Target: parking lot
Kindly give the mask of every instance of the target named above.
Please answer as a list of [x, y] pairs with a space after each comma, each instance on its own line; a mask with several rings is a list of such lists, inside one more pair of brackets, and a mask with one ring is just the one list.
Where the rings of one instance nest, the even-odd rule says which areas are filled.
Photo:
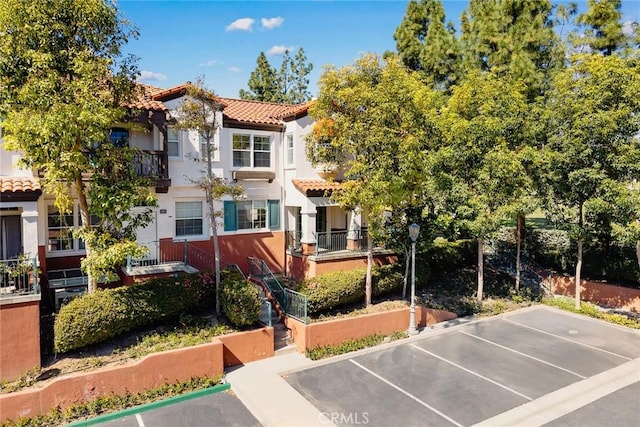
[[506, 425], [551, 425], [555, 426], [640, 425], [640, 334], [635, 331], [546, 307], [538, 307], [447, 329], [399, 344], [295, 372], [285, 376], [288, 383], [321, 412], [322, 421], [336, 425], [403, 426], [468, 426], [482, 423], [489, 426]]

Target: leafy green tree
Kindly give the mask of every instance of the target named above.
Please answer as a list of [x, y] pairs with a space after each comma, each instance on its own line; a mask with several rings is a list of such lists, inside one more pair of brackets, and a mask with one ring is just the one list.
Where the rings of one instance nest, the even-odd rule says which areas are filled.
[[451, 22], [445, 24], [445, 13], [441, 0], [410, 0], [403, 20], [397, 28], [394, 34], [397, 50], [404, 64], [413, 70], [420, 72], [438, 88], [447, 88], [457, 81], [460, 73], [461, 53], [460, 45]]
[[[640, 123], [640, 103], [637, 94], [640, 89], [640, 75], [637, 63], [615, 56], [592, 55], [573, 57], [571, 66], [556, 77], [547, 112], [547, 120], [550, 125], [548, 148], [552, 157], [547, 177], [551, 190], [547, 208], [569, 228], [577, 242], [576, 287], [575, 303], [578, 309], [580, 304], [580, 285], [583, 245], [593, 232], [591, 219], [604, 212], [616, 212], [617, 206], [623, 202], [631, 207], [630, 214], [635, 204], [629, 200], [635, 192], [630, 191], [637, 176]], [[629, 230], [634, 237], [635, 222], [631, 216], [629, 221], [621, 221], [620, 226]]]
[[295, 104], [305, 102], [311, 99], [311, 95], [308, 90], [309, 80], [308, 75], [313, 69], [313, 63], [307, 63], [307, 58], [304, 52], [303, 48], [299, 48], [291, 63], [291, 67], [293, 75], [293, 85], [288, 92], [288, 99], [284, 102]]
[[[122, 107], [134, 97], [136, 69], [134, 60], [122, 55], [122, 48], [129, 38], [138, 35], [119, 14], [115, 4], [106, 0], [46, 0], [39, 2], [24, 0], [3, 0], [0, 4], [0, 114], [3, 118], [3, 136], [7, 149], [21, 152], [23, 165], [40, 171], [45, 192], [55, 196], [55, 203], [61, 212], [69, 212], [77, 198], [82, 222], [80, 233], [85, 242], [87, 257], [83, 265], [87, 267], [90, 293], [95, 289], [97, 277], [130, 254], [138, 254], [136, 245], [131, 242], [136, 228], [149, 220], [149, 212], [139, 218], [130, 214], [132, 206], [155, 204], [155, 199], [148, 189], [148, 182], [136, 176], [130, 166], [135, 150], [128, 147], [114, 147], [110, 140], [109, 130], [127, 120], [127, 110]], [[106, 250], [117, 243], [119, 250]]]
[[438, 184], [437, 193], [447, 195], [446, 204], [454, 217], [478, 240], [478, 259], [477, 272], [478, 282], [477, 299], [483, 300], [483, 241], [500, 227], [503, 221], [516, 214], [530, 186], [530, 181], [525, 168], [525, 160], [531, 150], [527, 148], [527, 105], [524, 86], [510, 79], [497, 76], [492, 73], [475, 71], [468, 76], [463, 83], [454, 87], [452, 95], [441, 113], [439, 124], [443, 137], [434, 158], [430, 173]]
[[[313, 147], [323, 148], [328, 145], [332, 148], [322, 152], [327, 160], [346, 172], [341, 190], [333, 193], [332, 197], [343, 209], [360, 211], [369, 223], [369, 239], [367, 243], [367, 269], [365, 299], [367, 305], [371, 304], [371, 270], [373, 263], [373, 237], [379, 235], [384, 224], [385, 212], [404, 204], [417, 204], [428, 188], [423, 169], [429, 146], [435, 139], [435, 127], [429, 114], [433, 113], [440, 95], [424, 85], [417, 74], [409, 71], [396, 59], [392, 58], [387, 62], [375, 55], [366, 55], [356, 60], [353, 65], [338, 69], [329, 67], [320, 78], [320, 93], [309, 114], [317, 121], [307, 143]], [[323, 163], [323, 155], [310, 156], [313, 163]]]
[[277, 76], [276, 72], [270, 65], [264, 52], [261, 52], [256, 61], [257, 64], [255, 70], [251, 72], [248, 83], [248, 91], [241, 89], [239, 95], [241, 99], [254, 100], [269, 102], [277, 102], [279, 97]]
[[204, 143], [203, 158], [206, 162], [206, 170], [202, 177], [191, 181], [204, 191], [209, 211], [210, 227], [213, 242], [216, 295], [216, 316], [220, 316], [220, 251], [219, 246], [217, 218], [221, 217], [222, 213], [215, 209], [215, 202], [221, 201], [223, 196], [230, 196], [235, 199], [245, 194], [243, 188], [230, 182], [223, 177], [216, 176], [213, 172], [212, 159], [215, 148], [215, 136], [219, 126], [218, 115], [222, 110], [222, 104], [212, 91], [205, 86], [203, 77], [197, 77], [195, 84], [189, 85], [185, 93], [185, 97], [181, 102], [175, 114], [177, 121], [176, 127], [181, 130], [195, 130]]

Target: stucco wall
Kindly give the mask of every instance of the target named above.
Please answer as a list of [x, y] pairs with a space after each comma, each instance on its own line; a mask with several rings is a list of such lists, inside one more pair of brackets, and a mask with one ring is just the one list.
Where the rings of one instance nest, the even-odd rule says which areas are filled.
[[[327, 345], [335, 345], [353, 339], [357, 339], [376, 334], [387, 335], [408, 329], [410, 315], [408, 307], [395, 310], [321, 322], [313, 323], [306, 325], [294, 319], [286, 317], [286, 326], [291, 329], [291, 334], [299, 352], [305, 352], [305, 350]], [[416, 325], [420, 327], [457, 318], [454, 313], [438, 310], [429, 309], [418, 306], [416, 310]]]
[[[633, 289], [604, 283], [581, 280], [581, 300], [586, 301], [609, 307], [613, 307], [632, 312], [640, 313], [640, 289]], [[552, 292], [560, 295], [575, 296], [575, 278], [570, 276], [560, 276], [554, 275], [551, 280]]]
[[260, 233], [242, 234], [219, 236], [221, 258], [224, 263], [237, 263], [245, 273], [249, 272], [247, 257], [251, 256], [263, 259], [274, 273], [278, 273], [284, 271], [285, 233], [282, 231]]
[[[293, 256], [287, 253], [287, 275], [298, 280], [302, 280], [314, 277], [321, 274], [336, 271], [346, 271], [361, 268], [366, 268], [367, 264], [367, 258], [363, 255], [359, 255], [349, 258], [338, 259], [334, 258], [330, 259], [318, 259], [313, 256]], [[384, 265], [397, 262], [397, 255], [376, 255], [374, 258], [374, 265]]]
[[274, 334], [272, 326], [256, 330], [236, 333], [214, 338], [211, 343], [152, 354], [126, 365], [107, 367], [94, 371], [54, 379], [41, 388], [33, 388], [18, 392], [0, 395], [0, 422], [9, 419], [17, 420], [22, 417], [30, 417], [48, 412], [56, 406], [64, 408], [80, 402], [90, 401], [98, 397], [112, 394], [135, 393], [160, 386], [166, 383], [186, 381], [194, 377], [213, 377], [223, 374], [225, 366], [242, 364], [273, 356], [274, 352]]
[[13, 298], [14, 302], [10, 302], [6, 299], [0, 301], [0, 380], [9, 381], [14, 380], [29, 370], [35, 367], [40, 367], [40, 312], [39, 307], [40, 295]]

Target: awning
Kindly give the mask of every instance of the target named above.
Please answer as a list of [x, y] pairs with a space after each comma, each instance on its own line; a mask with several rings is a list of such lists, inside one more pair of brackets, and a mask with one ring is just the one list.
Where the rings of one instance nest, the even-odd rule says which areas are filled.
[[303, 193], [308, 197], [321, 197], [330, 195], [333, 191], [341, 189], [341, 183], [335, 181], [331, 182], [323, 180], [301, 179], [292, 179], [292, 182], [297, 189]]
[[25, 177], [5, 176], [0, 178], [0, 201], [36, 201], [42, 193], [42, 190], [38, 179], [33, 177]]

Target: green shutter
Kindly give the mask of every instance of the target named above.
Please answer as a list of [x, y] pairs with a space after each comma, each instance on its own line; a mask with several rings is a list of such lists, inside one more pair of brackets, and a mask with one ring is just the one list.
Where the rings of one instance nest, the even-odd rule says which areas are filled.
[[224, 219], [223, 217], [224, 225], [224, 231], [233, 231], [237, 230], [237, 210], [235, 201], [224, 201]]
[[268, 223], [269, 229], [280, 229], [280, 209], [279, 205], [280, 201], [278, 200], [268, 200], [268, 216], [269, 214]]

